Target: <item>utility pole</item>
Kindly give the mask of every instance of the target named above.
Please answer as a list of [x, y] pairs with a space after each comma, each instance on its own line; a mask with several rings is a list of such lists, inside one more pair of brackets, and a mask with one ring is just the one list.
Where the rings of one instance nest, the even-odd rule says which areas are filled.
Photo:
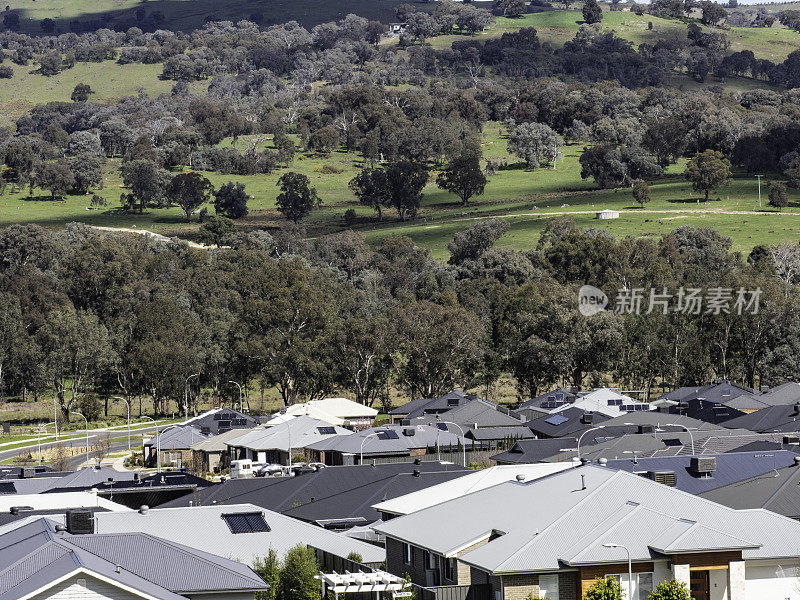
[[756, 176], [758, 180], [758, 205], [760, 209], [762, 207], [761, 196], [761, 179], [764, 175], [756, 175]]

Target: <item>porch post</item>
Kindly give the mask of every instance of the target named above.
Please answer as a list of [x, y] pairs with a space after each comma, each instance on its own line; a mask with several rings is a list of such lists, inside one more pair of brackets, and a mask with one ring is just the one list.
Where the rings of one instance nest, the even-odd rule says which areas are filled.
[[746, 592], [745, 561], [730, 561], [728, 572], [728, 600], [745, 600], [746, 596]]
[[689, 589], [690, 583], [690, 565], [686, 564], [673, 564], [672, 569], [673, 577], [677, 582], [685, 584], [687, 589]]

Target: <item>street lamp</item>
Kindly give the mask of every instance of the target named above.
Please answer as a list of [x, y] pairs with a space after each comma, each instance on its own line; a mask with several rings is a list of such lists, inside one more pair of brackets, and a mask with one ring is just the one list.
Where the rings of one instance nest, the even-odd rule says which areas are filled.
[[88, 420], [82, 413], [75, 411], [70, 411], [70, 414], [74, 414], [80, 416], [84, 419], [85, 423], [86, 439], [86, 462], [88, 466], [89, 460], [89, 439]]
[[452, 425], [457, 427], [461, 433], [462, 441], [463, 461], [463, 465], [466, 469], [467, 464], [466, 463], [466, 445], [465, 447], [466, 440], [463, 428], [459, 425], [455, 423], [450, 421], [446, 421], [442, 420], [437, 415], [437, 423], [442, 423], [448, 425]]
[[187, 377], [185, 381], [185, 409], [186, 419], [188, 420], [189, 403], [188, 400], [188, 383], [190, 378], [200, 376], [200, 372], [195, 374], [192, 374]]
[[364, 442], [368, 439], [373, 436], [377, 436], [379, 432], [372, 432], [364, 437], [362, 440], [360, 447], [360, 465], [363, 465], [363, 450]]
[[160, 449], [160, 436], [156, 420], [151, 417], [143, 415], [138, 418], [141, 419], [147, 419], [151, 421], [155, 424], [156, 431], [157, 451], [157, 472], [159, 473], [161, 472]]
[[131, 452], [131, 441], [130, 418], [130, 404], [128, 400], [122, 397], [115, 396], [111, 399], [117, 399], [122, 400], [126, 403], [127, 409], [127, 427], [128, 447], [128, 451]]
[[41, 433], [43, 429], [50, 425], [55, 424], [55, 422], [51, 422], [53, 423], [48, 423], [41, 426], [38, 431], [37, 441], [38, 455], [39, 456], [38, 463], [40, 466], [42, 463], [41, 440]]
[[607, 543], [602, 546], [608, 548], [620, 548], [625, 550], [627, 555], [628, 561], [628, 600], [633, 600], [633, 594], [632, 569], [631, 554], [629, 550], [626, 546], [619, 544], [611, 543]]
[[239, 409], [241, 412], [242, 408], [242, 386], [237, 382], [229, 379], [228, 383], [231, 383], [237, 386], [239, 390]]
[[580, 462], [580, 444], [583, 437], [588, 433], [596, 430], [603, 429], [607, 426], [603, 425], [601, 425], [588, 429], [579, 437], [577, 444], [577, 457]]

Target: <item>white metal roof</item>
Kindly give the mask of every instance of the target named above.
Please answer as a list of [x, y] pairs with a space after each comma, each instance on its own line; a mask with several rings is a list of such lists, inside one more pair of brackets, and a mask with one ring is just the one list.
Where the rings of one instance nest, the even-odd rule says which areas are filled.
[[404, 515], [484, 489], [504, 482], [516, 480], [518, 476], [523, 476], [525, 481], [530, 481], [573, 467], [575, 463], [567, 462], [495, 466], [414, 492], [382, 502], [373, 506], [376, 510], [393, 514]]
[[327, 398], [288, 406], [283, 412], [277, 414], [269, 421], [267, 425], [280, 423], [295, 416], [306, 415], [337, 425], [343, 425], [345, 421], [357, 419], [371, 419], [376, 417], [378, 413], [376, 409], [357, 403], [345, 398]]
[[0, 512], [7, 512], [13, 507], [21, 506], [30, 507], [34, 510], [40, 510], [94, 507], [100, 507], [112, 511], [130, 511], [128, 507], [122, 505], [99, 496], [93, 492], [85, 491], [61, 492], [41, 494], [28, 494], [0, 495]]

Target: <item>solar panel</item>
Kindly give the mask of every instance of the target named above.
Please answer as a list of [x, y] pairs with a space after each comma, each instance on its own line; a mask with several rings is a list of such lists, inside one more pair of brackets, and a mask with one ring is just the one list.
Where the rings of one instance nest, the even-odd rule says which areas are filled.
[[396, 431], [392, 430], [385, 430], [378, 433], [383, 435], [380, 435], [377, 437], [384, 439], [399, 439], [399, 437]]
[[562, 415], [554, 415], [544, 420], [548, 423], [554, 426], [557, 426], [566, 422], [570, 419]]
[[452, 398], [447, 400], [447, 405], [450, 406], [458, 406], [459, 404], [459, 399], [455, 398]]
[[251, 512], [249, 513], [241, 513], [223, 514], [222, 517], [233, 534], [261, 532], [269, 532], [271, 530], [264, 517], [263, 513], [257, 512]]
[[322, 427], [317, 427], [318, 432], [322, 435], [334, 435], [336, 432], [334, 427], [330, 426], [320, 426]]

